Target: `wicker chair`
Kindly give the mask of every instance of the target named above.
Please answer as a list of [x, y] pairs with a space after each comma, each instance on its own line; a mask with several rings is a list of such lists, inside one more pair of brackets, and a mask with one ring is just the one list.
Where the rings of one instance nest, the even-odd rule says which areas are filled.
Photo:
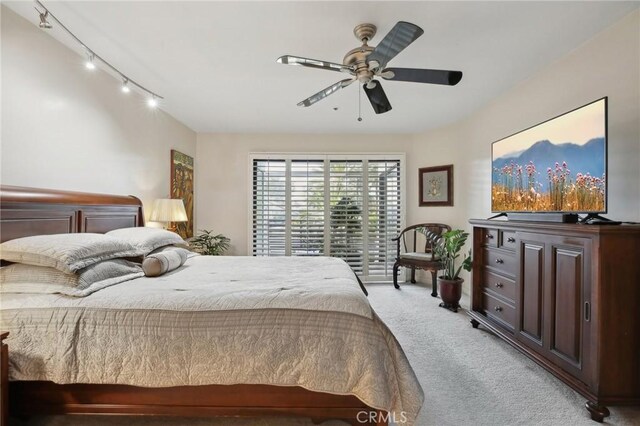
[[[392, 240], [397, 242], [397, 250], [396, 259], [393, 269], [393, 274], [394, 288], [399, 289], [397, 279], [399, 266], [411, 268], [411, 282], [415, 284], [415, 270], [420, 269], [430, 271], [432, 275], [432, 296], [437, 298], [437, 273], [442, 267], [440, 260], [434, 255], [431, 244], [421, 232], [418, 232], [418, 228], [425, 228], [437, 234], [441, 234], [452, 229], [449, 225], [437, 223], [423, 223], [410, 226], [401, 231], [397, 237]], [[423, 249], [422, 245], [418, 246], [418, 240], [425, 241]], [[407, 247], [407, 242], [412, 248], [411, 252]], [[418, 251], [419, 246], [422, 250]]]

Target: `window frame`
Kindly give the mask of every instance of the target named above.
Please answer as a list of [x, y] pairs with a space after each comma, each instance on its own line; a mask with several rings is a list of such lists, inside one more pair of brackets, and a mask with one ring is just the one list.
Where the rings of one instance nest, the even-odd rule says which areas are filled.
[[[404, 229], [406, 222], [407, 205], [406, 158], [406, 152], [368, 152], [364, 153], [350, 152], [346, 153], [338, 152], [251, 152], [248, 154], [247, 169], [248, 178], [247, 193], [248, 212], [247, 219], [247, 253], [253, 255], [253, 172], [254, 160], [285, 160], [285, 170], [290, 171], [291, 167], [290, 163], [294, 160], [323, 160], [325, 164], [325, 183], [329, 178], [329, 167], [331, 160], [344, 161], [352, 160], [365, 162], [386, 160], [391, 161], [399, 161], [400, 167], [399, 177], [400, 181], [400, 229]], [[291, 177], [287, 172], [285, 188], [287, 210], [286, 217], [287, 225], [290, 221], [291, 215], [289, 208], [291, 193]], [[366, 282], [389, 282], [392, 278], [379, 276], [380, 277], [366, 277]], [[363, 170], [363, 180], [367, 186], [368, 167]], [[367, 242], [366, 237], [363, 246], [364, 252], [367, 253]], [[328, 248], [328, 239], [325, 239], [325, 249]], [[329, 187], [325, 185], [325, 194], [329, 192]], [[328, 223], [325, 216], [325, 233]], [[369, 257], [365, 254], [363, 262]], [[363, 210], [365, 211], [366, 201]]]

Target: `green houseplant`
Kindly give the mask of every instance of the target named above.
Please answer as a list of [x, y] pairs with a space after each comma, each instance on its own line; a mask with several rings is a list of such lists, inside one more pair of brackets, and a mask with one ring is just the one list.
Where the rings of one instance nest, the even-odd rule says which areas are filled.
[[420, 230], [427, 238], [432, 245], [432, 249], [435, 255], [439, 257], [443, 268], [443, 275], [438, 277], [438, 287], [439, 285], [442, 301], [441, 306], [456, 312], [459, 307], [459, 303], [462, 292], [462, 283], [465, 281], [459, 276], [462, 270], [471, 271], [472, 261], [471, 250], [463, 254], [463, 249], [470, 234], [460, 229], [452, 230], [439, 235], [425, 229]]
[[190, 240], [189, 243], [194, 249], [197, 252], [204, 255], [221, 255], [229, 248], [230, 239], [221, 234], [213, 235], [213, 230], [200, 230], [198, 235]]

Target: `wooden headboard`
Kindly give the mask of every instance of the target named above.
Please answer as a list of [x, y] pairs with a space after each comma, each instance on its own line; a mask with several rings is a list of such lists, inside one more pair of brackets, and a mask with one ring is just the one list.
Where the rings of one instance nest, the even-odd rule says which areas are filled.
[[34, 235], [83, 232], [104, 233], [114, 229], [129, 227], [144, 226], [144, 219], [141, 200], [133, 196], [122, 196], [42, 189], [0, 185], [0, 242], [22, 237]]

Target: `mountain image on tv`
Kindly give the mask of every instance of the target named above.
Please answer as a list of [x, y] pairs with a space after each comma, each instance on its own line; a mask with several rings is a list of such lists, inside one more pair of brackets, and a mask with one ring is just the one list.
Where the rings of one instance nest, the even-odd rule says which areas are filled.
[[494, 143], [492, 149], [492, 212], [604, 212], [606, 205], [606, 178], [605, 99], [596, 102], [527, 130]]

